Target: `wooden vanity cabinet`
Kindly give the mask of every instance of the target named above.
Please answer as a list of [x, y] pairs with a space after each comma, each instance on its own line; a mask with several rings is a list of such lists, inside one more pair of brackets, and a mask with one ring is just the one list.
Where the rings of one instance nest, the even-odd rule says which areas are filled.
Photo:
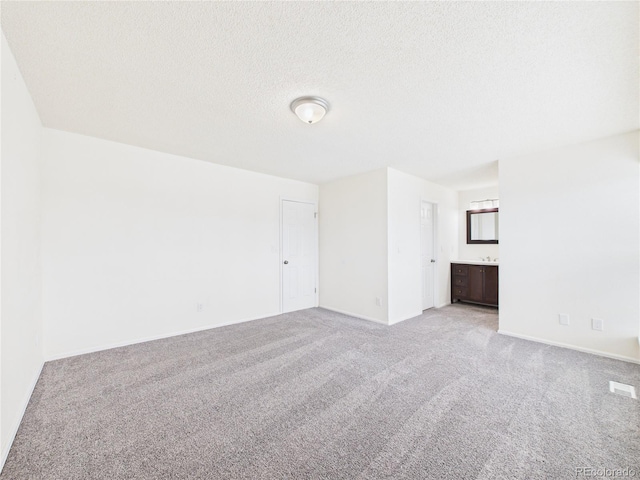
[[459, 301], [494, 306], [498, 307], [498, 266], [451, 263], [451, 302]]

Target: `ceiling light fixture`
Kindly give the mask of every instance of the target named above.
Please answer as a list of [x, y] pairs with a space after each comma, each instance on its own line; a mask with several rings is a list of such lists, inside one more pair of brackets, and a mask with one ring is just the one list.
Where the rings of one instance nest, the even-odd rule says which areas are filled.
[[324, 117], [329, 108], [328, 102], [320, 97], [310, 96], [304, 96], [306, 97], [301, 97], [293, 101], [291, 105], [291, 110], [304, 122], [310, 124], [316, 123]]

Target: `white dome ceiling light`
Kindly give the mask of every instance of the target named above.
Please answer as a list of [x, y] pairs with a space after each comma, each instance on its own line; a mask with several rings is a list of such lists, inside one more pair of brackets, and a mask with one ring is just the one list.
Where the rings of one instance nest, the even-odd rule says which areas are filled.
[[304, 96], [306, 97], [301, 97], [293, 101], [291, 105], [291, 110], [304, 122], [310, 124], [316, 123], [322, 119], [328, 110], [329, 106], [327, 101], [319, 97], [311, 96]]

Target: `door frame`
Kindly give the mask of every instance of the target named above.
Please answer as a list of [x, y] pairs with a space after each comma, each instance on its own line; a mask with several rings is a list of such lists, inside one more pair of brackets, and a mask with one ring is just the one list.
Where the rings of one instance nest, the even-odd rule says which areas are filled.
[[[424, 288], [423, 284], [424, 280], [422, 274], [422, 262], [424, 241], [421, 228], [422, 218], [421, 214], [423, 203], [430, 203], [433, 208], [432, 212], [433, 232], [433, 243], [434, 257], [436, 261], [434, 267], [433, 297], [434, 301], [434, 306], [431, 308], [439, 308], [438, 302], [439, 284], [438, 278], [439, 266], [439, 256], [438, 233], [439, 203], [431, 199], [420, 197], [419, 202], [419, 211], [418, 209], [420, 226], [420, 259], [419, 257], [421, 276], [421, 293]], [[421, 296], [421, 312], [425, 312], [422, 308], [422, 293]]]
[[314, 307], [319, 307], [319, 248], [318, 209], [318, 202], [304, 199], [280, 196], [279, 199], [279, 252], [278, 256], [279, 260], [279, 313], [283, 314], [283, 297], [284, 293], [283, 282], [283, 225], [283, 208], [284, 202], [290, 202], [303, 203], [313, 205], [316, 214], [314, 220], [314, 235], [313, 235], [315, 246], [314, 250], [315, 258], [314, 266], [315, 270], [315, 288]]

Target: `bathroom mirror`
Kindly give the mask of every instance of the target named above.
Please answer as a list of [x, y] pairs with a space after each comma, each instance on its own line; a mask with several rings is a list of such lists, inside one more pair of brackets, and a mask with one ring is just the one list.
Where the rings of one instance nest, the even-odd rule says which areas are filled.
[[499, 223], [498, 216], [498, 208], [474, 210], [467, 210], [467, 244], [498, 244]]

